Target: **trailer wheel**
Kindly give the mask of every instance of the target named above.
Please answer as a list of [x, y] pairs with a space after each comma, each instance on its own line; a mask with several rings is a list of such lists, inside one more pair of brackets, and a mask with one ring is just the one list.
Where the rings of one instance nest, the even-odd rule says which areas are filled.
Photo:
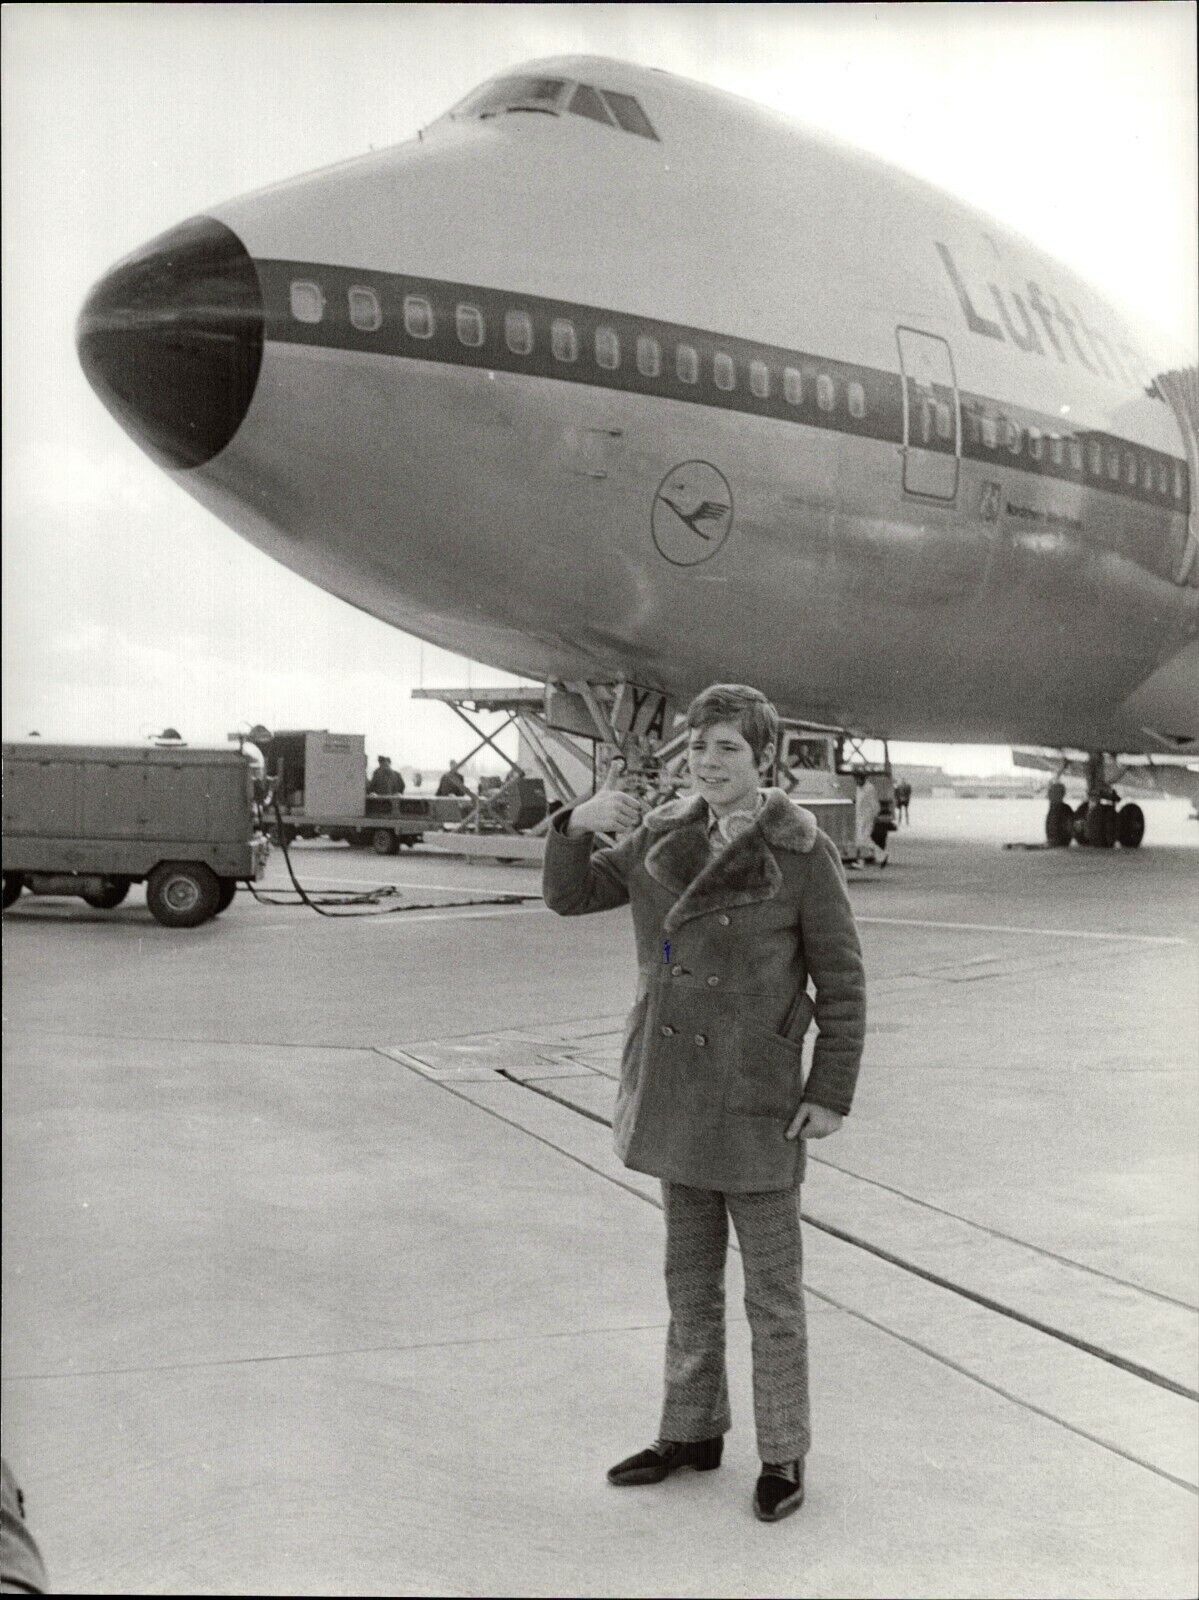
[[220, 893], [220, 880], [204, 863], [165, 862], [154, 868], [147, 881], [147, 900], [151, 913], [160, 924], [173, 928], [195, 927], [212, 917], [217, 912]]
[[399, 840], [397, 836], [391, 829], [377, 828], [371, 834], [371, 844], [375, 853], [379, 855], [392, 855], [397, 853], [399, 848]]
[[3, 908], [7, 909], [18, 899], [24, 887], [24, 875], [18, 872], [3, 873]]
[[104, 910], [114, 909], [122, 903], [129, 892], [130, 879], [122, 877], [107, 877], [105, 881], [105, 887], [101, 892], [94, 894], [84, 894], [82, 897], [86, 903], [94, 908]]
[[221, 877], [219, 883], [218, 898], [215, 913], [219, 914], [228, 908], [234, 900], [237, 888], [237, 879], [230, 877]]

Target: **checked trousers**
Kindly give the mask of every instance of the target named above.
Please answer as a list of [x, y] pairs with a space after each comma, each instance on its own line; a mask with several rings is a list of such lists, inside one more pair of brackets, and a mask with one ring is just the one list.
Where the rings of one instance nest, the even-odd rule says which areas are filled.
[[725, 1357], [725, 1269], [730, 1215], [740, 1244], [745, 1280], [745, 1307], [751, 1330], [755, 1420], [759, 1457], [772, 1463], [805, 1457], [810, 1445], [807, 1330], [803, 1293], [799, 1211], [800, 1189], [746, 1193], [725, 1193], [662, 1182], [666, 1228], [665, 1276], [670, 1315], [665, 1361], [665, 1397], [658, 1436], [677, 1441], [696, 1441], [725, 1433], [731, 1426]]

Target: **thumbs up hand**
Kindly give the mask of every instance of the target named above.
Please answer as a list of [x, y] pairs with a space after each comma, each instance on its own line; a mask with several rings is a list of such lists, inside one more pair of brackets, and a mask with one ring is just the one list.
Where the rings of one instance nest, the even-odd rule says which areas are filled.
[[615, 756], [610, 764], [602, 785], [593, 796], [573, 808], [568, 827], [568, 836], [575, 837], [585, 832], [616, 833], [628, 832], [637, 826], [641, 819], [643, 804], [639, 797], [618, 787], [624, 777], [625, 763], [622, 757]]

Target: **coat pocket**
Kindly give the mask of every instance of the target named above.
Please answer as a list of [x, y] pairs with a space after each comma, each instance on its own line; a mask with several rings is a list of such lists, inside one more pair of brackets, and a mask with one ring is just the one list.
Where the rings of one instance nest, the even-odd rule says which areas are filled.
[[802, 1047], [779, 1035], [741, 1019], [738, 1024], [736, 1060], [727, 1080], [725, 1106], [730, 1111], [745, 1115], [767, 1116], [788, 1119], [798, 1107], [802, 1092]]
[[635, 1075], [639, 1060], [644, 1031], [644, 1026], [649, 1000], [649, 994], [646, 990], [639, 994], [626, 1019], [621, 1062], [621, 1080], [626, 1081]]

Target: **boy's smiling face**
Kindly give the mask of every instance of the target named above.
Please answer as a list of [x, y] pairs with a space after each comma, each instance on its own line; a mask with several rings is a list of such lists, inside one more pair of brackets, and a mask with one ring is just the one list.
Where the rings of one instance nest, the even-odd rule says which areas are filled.
[[[688, 761], [695, 788], [718, 817], [739, 809], [751, 808], [755, 803], [760, 780], [760, 764], [755, 758], [751, 746], [735, 723], [720, 722], [691, 730], [688, 739]], [[769, 744], [763, 753], [761, 765], [773, 757], [773, 745]]]

